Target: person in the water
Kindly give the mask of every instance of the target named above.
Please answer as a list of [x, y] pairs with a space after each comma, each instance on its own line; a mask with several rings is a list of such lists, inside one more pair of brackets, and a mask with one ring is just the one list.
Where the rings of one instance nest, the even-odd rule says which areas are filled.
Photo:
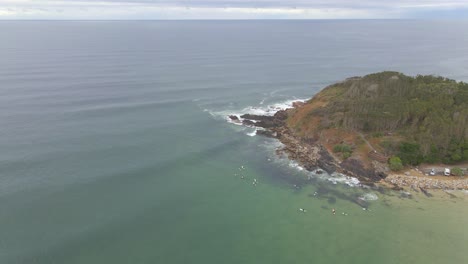
[[334, 216], [336, 213], [336, 211], [333, 207], [332, 212]]

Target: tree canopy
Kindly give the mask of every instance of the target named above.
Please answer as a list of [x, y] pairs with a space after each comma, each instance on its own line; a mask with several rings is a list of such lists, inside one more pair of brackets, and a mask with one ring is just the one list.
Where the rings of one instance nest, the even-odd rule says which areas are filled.
[[401, 73], [388, 71], [368, 75], [363, 77], [355, 77], [327, 87], [306, 103], [310, 105], [297, 110], [292, 116], [290, 124], [293, 129], [300, 132], [305, 136], [311, 131], [309, 123], [321, 129], [334, 128], [340, 128], [350, 131], [356, 131], [368, 134], [390, 134], [394, 137], [386, 137], [385, 140], [393, 142], [386, 151], [388, 155], [398, 155], [401, 159], [402, 163], [416, 165], [422, 162], [433, 163], [437, 162], [454, 163], [468, 160], [468, 84], [445, 78], [431, 75], [411, 77]]

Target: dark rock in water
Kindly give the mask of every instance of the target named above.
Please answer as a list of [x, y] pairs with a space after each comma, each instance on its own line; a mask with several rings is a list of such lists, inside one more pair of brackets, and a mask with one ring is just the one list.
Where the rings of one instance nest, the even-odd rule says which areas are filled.
[[408, 192], [402, 191], [400, 193], [400, 197], [403, 198], [412, 198], [412, 194]]
[[256, 123], [256, 127], [257, 126], [265, 128], [271, 128], [276, 127], [278, 126], [273, 119], [269, 120], [265, 120], [259, 121]]
[[250, 114], [245, 114], [239, 117], [242, 117], [240, 118], [246, 119], [259, 121], [266, 120], [271, 120], [274, 118], [271, 116], [266, 116]]
[[327, 201], [329, 204], [335, 204], [336, 202], [336, 198], [331, 196], [331, 197], [328, 198]]
[[243, 125], [250, 126], [255, 126], [256, 124], [256, 123], [250, 120], [246, 119], [245, 118], [242, 122]]
[[323, 174], [323, 171], [319, 169], [319, 170], [316, 171], [316, 174], [320, 174], [318, 175]]
[[308, 171], [313, 171], [317, 169], [317, 166], [316, 166], [312, 164], [307, 164], [307, 163], [302, 166]]
[[364, 208], [367, 208], [369, 205], [369, 203], [365, 200], [358, 198], [354, 200], [354, 202]]
[[268, 128], [274, 128], [279, 127], [284, 125], [284, 123], [288, 116], [286, 111], [282, 110], [280, 110], [273, 116], [265, 116], [249, 114], [245, 114], [241, 116], [241, 118], [249, 120], [253, 120], [257, 121], [254, 125], [259, 127]]
[[228, 116], [231, 120], [236, 121], [240, 121], [238, 117], [235, 115], [230, 115]]
[[376, 186], [378, 187], [374, 188], [376, 191], [382, 194], [387, 194], [387, 189], [381, 186]]
[[421, 187], [419, 187], [422, 192], [428, 197], [432, 197], [432, 194], [431, 194], [426, 190]]
[[[243, 122], [244, 125], [255, 126], [265, 128], [271, 128], [275, 126], [274, 119], [274, 117], [270, 116], [262, 116], [249, 114], [245, 114], [240, 117], [244, 119]], [[258, 122], [254, 122], [251, 120], [254, 120]]]

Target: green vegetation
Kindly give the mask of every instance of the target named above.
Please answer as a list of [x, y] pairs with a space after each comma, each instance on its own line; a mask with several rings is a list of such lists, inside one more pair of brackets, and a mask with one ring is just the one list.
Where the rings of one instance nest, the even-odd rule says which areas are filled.
[[343, 159], [346, 159], [350, 157], [351, 156], [351, 152], [343, 152], [342, 155], [343, 155]]
[[431, 144], [429, 151], [425, 154], [421, 149], [420, 144], [404, 142], [400, 143], [399, 148], [399, 152], [398, 154], [401, 158], [404, 165], [417, 165], [423, 162], [430, 163], [437, 163], [442, 162], [447, 164], [451, 164], [468, 160], [468, 146], [465, 140], [458, 141], [458, 142], [454, 139], [452, 139], [447, 149], [444, 153], [442, 148], [438, 148], [435, 144]]
[[[400, 157], [403, 165], [417, 165], [422, 162], [433, 163], [441, 162], [450, 164], [468, 161], [468, 84], [441, 77], [420, 75], [412, 77], [396, 72], [382, 72], [361, 77], [350, 78], [345, 81], [327, 87], [291, 116], [291, 124], [301, 127], [301, 134], [305, 136], [314, 133], [319, 134], [320, 130], [337, 128], [364, 133], [376, 140], [386, 155]], [[309, 122], [315, 124], [314, 128], [306, 129], [300, 125]], [[340, 150], [337, 146], [337, 152], [347, 152]]]
[[339, 145], [335, 145], [333, 149], [334, 152], [352, 152], [352, 150], [350, 146], [345, 144], [337, 144]]
[[463, 176], [463, 170], [461, 168], [455, 167], [456, 168], [452, 168], [451, 173], [456, 176]]
[[392, 171], [398, 171], [402, 169], [403, 169], [403, 165], [401, 159], [399, 157], [395, 156], [394, 156], [389, 159], [389, 166]]
[[351, 146], [344, 144], [338, 144], [333, 147], [333, 152], [338, 153], [342, 153], [343, 159], [346, 159], [350, 157], [352, 153], [352, 149]]
[[399, 147], [399, 156], [403, 165], [412, 165], [414, 166], [420, 164], [424, 159], [423, 155], [421, 153], [419, 144], [415, 143], [402, 142]]

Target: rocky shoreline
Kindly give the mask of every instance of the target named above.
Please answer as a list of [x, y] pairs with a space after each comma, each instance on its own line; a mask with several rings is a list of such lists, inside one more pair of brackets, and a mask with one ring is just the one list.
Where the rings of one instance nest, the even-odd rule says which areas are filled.
[[434, 179], [426, 177], [412, 176], [393, 174], [388, 175], [388, 168], [385, 164], [381, 164], [377, 161], [373, 161], [372, 168], [366, 168], [360, 160], [350, 158], [343, 161], [339, 160], [322, 145], [318, 142], [310, 139], [305, 140], [294, 135], [286, 125], [287, 113], [293, 109], [278, 110], [273, 116], [264, 116], [260, 115], [246, 114], [239, 116], [232, 115], [227, 117], [233, 122], [252, 127], [257, 127], [257, 134], [277, 139], [284, 144], [284, 148], [276, 150], [278, 154], [286, 154], [290, 159], [295, 161], [306, 170], [318, 172], [325, 171], [329, 174], [337, 172], [357, 178], [363, 185], [374, 186], [379, 183], [383, 183], [390, 184], [393, 189], [400, 190], [404, 187], [409, 187], [422, 190], [429, 189], [459, 190], [468, 189], [468, 179]]
[[[348, 159], [341, 162], [320, 143], [311, 139], [305, 140], [294, 135], [287, 126], [285, 122], [288, 117], [288, 112], [293, 109], [288, 109], [284, 110], [280, 110], [272, 116], [263, 116], [259, 115], [245, 114], [239, 117], [231, 115], [229, 117], [233, 122], [240, 123], [246, 126], [258, 127], [257, 134], [277, 139], [285, 145], [282, 149], [277, 150], [279, 154], [286, 154], [290, 159], [295, 161], [301, 166], [310, 171], [317, 171], [323, 170], [330, 174], [337, 172], [357, 178], [363, 184], [372, 186], [386, 177], [385, 169], [373, 169], [365, 168], [361, 161], [354, 159]], [[383, 166], [375, 166], [380, 168]]]

